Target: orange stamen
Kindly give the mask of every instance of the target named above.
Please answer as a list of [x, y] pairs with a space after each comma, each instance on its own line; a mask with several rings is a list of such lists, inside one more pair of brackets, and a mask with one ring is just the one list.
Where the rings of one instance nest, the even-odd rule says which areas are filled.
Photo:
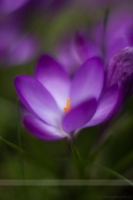
[[68, 98], [66, 102], [66, 107], [64, 109], [65, 114], [66, 113], [71, 109], [70, 104], [70, 98]]

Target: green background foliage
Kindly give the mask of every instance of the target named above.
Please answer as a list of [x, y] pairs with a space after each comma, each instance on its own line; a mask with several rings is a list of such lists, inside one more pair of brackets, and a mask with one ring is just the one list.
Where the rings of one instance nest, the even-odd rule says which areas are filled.
[[[133, 97], [130, 98], [116, 115], [110, 121], [99, 126], [82, 130], [77, 136], [74, 141], [74, 147], [71, 146], [67, 140], [53, 141], [43, 141], [36, 138], [24, 128], [18, 115], [18, 108], [21, 112], [21, 105], [18, 106], [17, 95], [13, 83], [14, 77], [20, 74], [26, 74], [33, 75], [34, 68], [39, 57], [39, 54], [35, 59], [28, 63], [23, 65], [10, 67], [1, 64], [0, 73], [0, 199], [35, 200], [42, 200], [46, 199], [51, 200], [72, 199], [81, 200], [92, 199], [101, 200], [106, 198], [110, 199], [114, 196], [126, 196], [133, 198], [132, 187], [126, 179], [133, 180], [133, 104]], [[29, 13], [29, 15], [24, 28], [27, 33], [33, 33], [37, 35], [41, 42], [40, 54], [45, 52], [55, 56], [55, 48], [58, 43], [65, 34], [73, 34], [75, 30], [84, 29], [89, 30], [93, 24], [105, 15], [107, 7], [81, 7], [76, 4], [64, 7], [55, 12], [51, 13], [47, 9], [39, 13]], [[114, 180], [123, 179], [128, 186], [113, 186], [101, 185], [73, 186], [69, 185], [63, 186], [59, 185], [53, 186], [40, 185], [14, 186], [13, 185], [1, 186], [2, 180], [9, 180], [14, 180], [70, 180]], [[20, 136], [20, 141], [17, 137]], [[123, 175], [120, 178], [119, 174]]]

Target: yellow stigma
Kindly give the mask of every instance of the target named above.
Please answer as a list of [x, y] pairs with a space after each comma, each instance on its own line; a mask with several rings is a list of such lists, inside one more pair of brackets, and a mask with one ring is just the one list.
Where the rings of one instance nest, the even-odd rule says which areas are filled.
[[66, 102], [66, 107], [64, 109], [65, 114], [66, 113], [71, 109], [70, 104], [70, 98], [68, 98]]

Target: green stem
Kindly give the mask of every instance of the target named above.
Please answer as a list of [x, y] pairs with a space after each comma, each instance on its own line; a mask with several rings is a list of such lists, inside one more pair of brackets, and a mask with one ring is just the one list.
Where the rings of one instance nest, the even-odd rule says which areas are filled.
[[0, 140], [6, 144], [7, 145], [18, 151], [19, 153], [23, 154], [27, 154], [28, 156], [28, 153], [24, 150], [15, 144], [14, 144], [11, 142], [6, 140], [2, 137], [0, 135]]
[[70, 144], [72, 152], [74, 153], [75, 157], [79, 160], [81, 164], [84, 164], [84, 160], [83, 160], [81, 155], [79, 151], [73, 142], [70, 143]]
[[[19, 118], [20, 120], [19, 107], [19, 99], [17, 99], [17, 110], [18, 118], [17, 116], [18, 121], [17, 122], [17, 126], [18, 140], [18, 145], [21, 150], [22, 145], [21, 142], [21, 136], [20, 127], [20, 123]], [[22, 154], [20, 152], [19, 156], [19, 160], [21, 173], [22, 179], [25, 180], [24, 166], [24, 162]], [[25, 199], [29, 200], [28, 199], [28, 194], [27, 187], [25, 187], [23, 188], [25, 195]]]
[[83, 159], [81, 154], [77, 148], [72, 140], [68, 142], [70, 143], [69, 144], [71, 151], [72, 155], [74, 159], [72, 159], [76, 162], [76, 166], [78, 170], [80, 178], [85, 178], [84, 171], [85, 164], [84, 159]]
[[[17, 118], [17, 126], [18, 140], [18, 145], [20, 149], [22, 148], [21, 139], [20, 126], [19, 117], [20, 119], [19, 108], [19, 99], [17, 99], [17, 115], [18, 113]], [[23, 180], [24, 178], [25, 180], [24, 169], [24, 163], [23, 158], [21, 153], [19, 157], [20, 163], [20, 167]]]

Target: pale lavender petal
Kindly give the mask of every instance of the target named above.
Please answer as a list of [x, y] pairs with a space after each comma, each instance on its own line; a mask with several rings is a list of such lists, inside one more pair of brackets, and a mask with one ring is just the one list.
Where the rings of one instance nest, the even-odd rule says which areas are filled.
[[103, 88], [104, 78], [104, 67], [103, 63], [101, 59], [97, 57], [93, 57], [85, 62], [78, 70], [75, 75], [72, 81], [72, 84], [70, 90], [70, 95], [71, 103], [72, 107], [88, 99], [89, 98], [96, 97], [94, 98], [98, 99], [101, 93]]
[[61, 41], [61, 42], [58, 46], [56, 51], [57, 53], [56, 57], [57, 59], [62, 65], [65, 70], [70, 76], [73, 75], [78, 68], [81, 64], [81, 62], [77, 57], [74, 50], [73, 49], [73, 37], [72, 39], [68, 38], [66, 38]]
[[73, 108], [67, 113], [65, 115], [62, 121], [62, 127], [65, 132], [70, 133], [75, 130], [81, 128], [84, 124], [91, 119], [95, 112], [96, 111], [97, 103], [96, 99], [92, 98], [91, 99]]
[[106, 91], [100, 100], [100, 101], [98, 105], [97, 109], [93, 117], [92, 118], [84, 127], [93, 126], [101, 123], [109, 119], [111, 116], [117, 112], [121, 104], [122, 100], [122, 90], [120, 85], [119, 84], [115, 84]]
[[66, 101], [69, 96], [70, 81], [68, 76], [66, 72], [64, 70], [53, 58], [48, 55], [42, 55], [38, 62], [37, 67], [35, 72], [35, 76], [45, 87], [51, 94], [54, 98], [55, 99], [57, 104], [62, 111], [66, 103]]
[[41, 119], [50, 125], [57, 127], [60, 125], [61, 115], [60, 111], [58, 108], [56, 103], [51, 95], [47, 90], [39, 81], [32, 77], [28, 76], [17, 76], [14, 81], [17, 93], [21, 101], [26, 107], [27, 109], [33, 113], [34, 113]]
[[68, 135], [64, 133], [63, 130], [60, 130], [52, 126], [50, 126], [45, 123], [39, 119], [33, 116], [27, 115], [23, 117], [25, 118], [24, 119], [23, 121], [25, 126], [31, 133], [37, 137], [42, 138], [40, 139], [51, 140], [61, 139], [67, 136]]

